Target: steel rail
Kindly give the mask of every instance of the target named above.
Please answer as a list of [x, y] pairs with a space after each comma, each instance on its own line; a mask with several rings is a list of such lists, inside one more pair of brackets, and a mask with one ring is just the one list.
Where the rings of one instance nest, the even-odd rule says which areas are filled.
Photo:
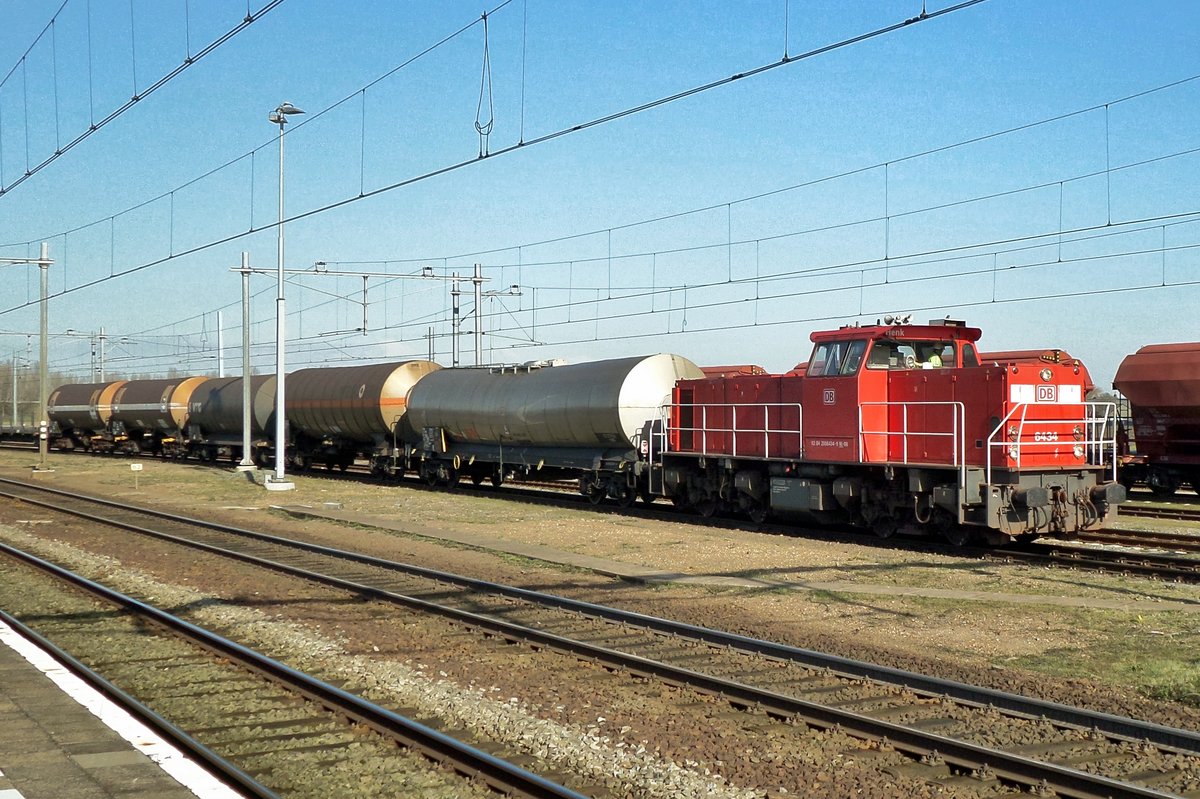
[[[1067, 797], [1167, 796], [1154, 790], [899, 725], [583, 642], [360, 583], [242, 553], [78, 511], [65, 512], [211, 552], [441, 616], [513, 640], [559, 651], [624, 670], [687, 686], [722, 697], [736, 705], [760, 708], [781, 717], [796, 718], [816, 728], [837, 728], [863, 738], [886, 741], [895, 748], [917, 758], [938, 757], [962, 770], [987, 770], [1001, 778], [1024, 785], [1048, 787]], [[464, 585], [527, 599], [553, 600], [552, 605], [722, 646], [741, 644], [736, 648], [775, 657], [788, 652], [814, 656], [817, 667], [849, 666], [842, 674], [896, 684], [975, 705], [1002, 708], [1018, 714], [1051, 718], [1065, 713], [1074, 717], [1055, 721], [1080, 727], [1139, 729], [1132, 737], [1108, 728], [1109, 734], [1133, 739], [1166, 738], [1155, 743], [1185, 751], [1200, 750], [1200, 735], [1003, 693], [720, 632], [514, 588], [448, 575]], [[296, 546], [295, 541], [99, 499], [101, 504], [237, 534], [327, 556], [419, 574], [435, 579], [442, 573], [315, 545]], [[1014, 700], [1018, 707], [1005, 707], [1003, 702], [979, 700]], [[967, 699], [950, 694], [956, 689], [974, 697]], [[74, 497], [70, 492], [32, 487]]]
[[1080, 534], [1078, 541], [1090, 543], [1143, 547], [1170, 550], [1181, 552], [1200, 552], [1200, 535], [1162, 531], [1138, 531], [1110, 529]]
[[1122, 516], [1127, 517], [1164, 519], [1186, 521], [1200, 521], [1200, 509], [1195, 506], [1185, 507], [1165, 505], [1134, 505], [1122, 504], [1118, 512], [1118, 518]]
[[157, 733], [174, 746], [197, 762], [217, 779], [247, 796], [256, 799], [280, 799], [277, 794], [142, 703], [94, 671], [67, 652], [7, 612], [0, 609], [0, 619], [20, 635], [48, 653], [68, 671], [85, 682]]
[[91, 594], [141, 616], [219, 656], [227, 658], [305, 697], [352, 719], [440, 763], [449, 764], [460, 773], [481, 779], [496, 789], [509, 794], [540, 799], [586, 799], [585, 796], [410, 719], [308, 675], [251, 649], [47, 561], [0, 542], [0, 552], [36, 567]]
[[985, 556], [996, 560], [1019, 561], [1042, 565], [1097, 571], [1119, 574], [1136, 574], [1164, 580], [1190, 583], [1200, 581], [1200, 559], [1127, 551], [1116, 551], [1071, 546], [1060, 543], [1033, 543], [1022, 547], [988, 552]]

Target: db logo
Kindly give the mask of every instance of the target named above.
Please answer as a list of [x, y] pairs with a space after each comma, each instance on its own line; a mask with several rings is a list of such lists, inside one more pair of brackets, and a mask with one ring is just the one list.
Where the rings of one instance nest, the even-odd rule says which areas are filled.
[[648, 455], [649, 449], [649, 441], [643, 440], [640, 444], [640, 453], [643, 455]]
[[1053, 403], [1057, 402], [1057, 385], [1038, 385], [1036, 393], [1036, 402], [1043, 403]]
[[834, 405], [836, 402], [836, 398], [835, 389], [823, 389], [823, 402], [827, 405]]

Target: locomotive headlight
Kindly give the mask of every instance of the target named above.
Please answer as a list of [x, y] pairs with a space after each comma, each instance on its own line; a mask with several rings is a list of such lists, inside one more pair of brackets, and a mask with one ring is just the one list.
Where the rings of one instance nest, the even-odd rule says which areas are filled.
[[1009, 457], [1015, 460], [1019, 459], [1019, 447], [1015, 445], [1009, 447]]
[[1052, 370], [1048, 368], [1043, 368], [1040, 372], [1041, 379], [1045, 382], [1049, 382], [1052, 380], [1053, 374]]
[[1017, 441], [1019, 433], [1018, 427], [1014, 425], [1010, 425], [1008, 429], [1008, 436], [1011, 441]]
[[1073, 429], [1073, 438], [1078, 441], [1082, 440], [1083, 436], [1083, 431], [1081, 426], [1077, 425]]
[[1073, 453], [1076, 458], [1082, 458], [1084, 454], [1084, 448], [1081, 444], [1076, 444], [1073, 448]]

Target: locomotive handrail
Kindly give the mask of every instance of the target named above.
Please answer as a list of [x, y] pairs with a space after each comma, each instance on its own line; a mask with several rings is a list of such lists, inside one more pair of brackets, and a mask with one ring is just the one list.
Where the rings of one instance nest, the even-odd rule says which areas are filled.
[[[986, 482], [991, 485], [993, 454], [996, 449], [1000, 449], [1002, 458], [1006, 448], [1016, 467], [1020, 468], [1023, 448], [1061, 447], [1068, 441], [1055, 438], [1050, 440], [1026, 439], [1026, 424], [1050, 427], [1071, 425], [1071, 446], [1080, 448], [1082, 452], [1095, 454], [1098, 458], [1098, 466], [1106, 466], [1105, 451], [1112, 453], [1110, 468], [1113, 482], [1117, 479], [1116, 425], [1113, 423], [1111, 436], [1106, 434], [1109, 424], [1116, 420], [1116, 405], [1111, 402], [1081, 402], [1077, 403], [1016, 403], [987, 437]], [[1028, 408], [1081, 407], [1086, 411], [1082, 418], [1046, 418], [1028, 419]], [[1015, 418], [1019, 420], [1014, 430], [1008, 430], [1009, 422]], [[1078, 426], [1082, 426], [1084, 432], [1076, 438], [1074, 430]], [[1007, 429], [1009, 437], [1003, 438]], [[998, 435], [1003, 437], [996, 441]]]
[[[663, 434], [663, 445], [660, 451], [660, 456], [670, 449], [670, 432], [700, 434], [701, 443], [698, 452], [706, 456], [720, 456], [739, 457], [738, 434], [762, 434], [763, 458], [771, 458], [770, 439], [771, 434], [796, 435], [798, 442], [797, 452], [803, 453], [803, 409], [800, 403], [694, 403], [669, 403], [662, 406]], [[672, 408], [701, 408], [701, 422], [699, 427], [675, 427], [671, 425]], [[782, 417], [782, 409], [794, 409], [796, 413], [796, 425], [794, 430], [784, 426], [772, 428], [770, 422], [770, 411], [773, 407], [781, 409], [777, 417]], [[739, 427], [737, 421], [737, 408], [762, 410], [763, 427]], [[708, 408], [731, 408], [730, 421], [731, 427], [708, 427]], [[732, 452], [708, 451], [708, 433], [729, 433], [732, 444]]]
[[[900, 436], [903, 448], [902, 462], [906, 464], [910, 463], [908, 448], [910, 438], [951, 438], [952, 465], [958, 469], [960, 495], [966, 485], [966, 466], [965, 403], [958, 401], [908, 402], [900, 401], [885, 401], [859, 403], [858, 415], [859, 457], [860, 462], [867, 462], [866, 453], [866, 436], [871, 435], [882, 436], [890, 443], [891, 436]], [[925, 409], [932, 407], [948, 407], [952, 409], [952, 428], [949, 432], [924, 430], [920, 431], [909, 430], [909, 407]], [[898, 407], [902, 409], [903, 419], [903, 430], [895, 431], [890, 429], [876, 430], [866, 430], [863, 410], [870, 407]]]

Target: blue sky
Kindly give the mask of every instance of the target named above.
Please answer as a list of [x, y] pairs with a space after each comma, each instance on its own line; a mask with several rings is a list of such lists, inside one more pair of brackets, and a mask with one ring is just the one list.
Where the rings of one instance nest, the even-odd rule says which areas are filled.
[[[214, 370], [216, 310], [223, 307], [229, 368], [237, 368], [239, 280], [228, 271], [247, 250], [255, 267], [274, 268], [278, 150], [268, 112], [285, 99], [308, 111], [287, 128], [287, 215], [300, 215], [456, 164], [461, 168], [287, 223], [287, 264], [414, 274], [427, 264], [440, 275], [482, 262], [489, 290], [520, 284], [522, 296], [485, 298], [486, 361], [510, 362], [557, 356], [577, 361], [656, 351], [675, 351], [702, 363], [757, 363], [778, 371], [808, 357], [810, 331], [909, 310], [919, 319], [951, 315], [984, 328], [983, 348], [1060, 346], [1087, 360], [1099, 382], [1107, 383], [1122, 355], [1150, 342], [1194, 340], [1200, 236], [1200, 154], [1200, 79], [1120, 102], [1123, 98], [1200, 75], [1199, 8], [1189, 3], [1054, 3], [993, 0], [655, 108], [510, 152], [506, 148], [700, 85], [916, 16], [919, 2], [569, 3], [513, 0], [488, 17], [493, 127], [485, 160], [475, 126], [485, 50], [481, 12], [501, 4], [285, 1], [0, 199], [0, 255], [29, 256], [46, 236], [54, 258], [50, 330], [107, 331], [111, 374]], [[19, 65], [0, 90], [0, 171], [4, 186], [242, 20], [245, 1], [188, 5], [141, 0], [125, 3], [92, 0], [89, 67], [86, 2], [72, 0], [22, 65], [18, 61], [61, 3], [9, 3], [0, 35], [0, 75]], [[288, 283], [290, 365], [425, 355], [430, 326], [443, 364], [450, 350], [447, 284], [419, 280], [368, 281], [368, 335], [361, 335], [361, 278], [322, 276]], [[2, 267], [0, 291], [0, 353], [25, 346], [36, 327], [36, 280], [28, 267]], [[254, 364], [262, 371], [272, 364], [273, 281], [254, 278]], [[52, 367], [87, 375], [87, 340], [61, 336], [52, 344]], [[1070, 113], [1063, 119], [916, 158], [910, 156]], [[377, 79], [463, 27], [462, 32], [383, 80]]]

